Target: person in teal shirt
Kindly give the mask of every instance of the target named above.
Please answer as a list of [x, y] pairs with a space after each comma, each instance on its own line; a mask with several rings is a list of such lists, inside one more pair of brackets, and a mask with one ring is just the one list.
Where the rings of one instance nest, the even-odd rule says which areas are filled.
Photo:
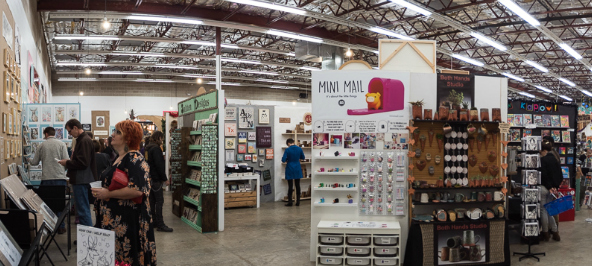
[[300, 184], [300, 180], [303, 176], [300, 161], [305, 159], [303, 151], [300, 147], [296, 146], [294, 140], [290, 138], [286, 141], [287, 147], [282, 158], [282, 163], [287, 163], [285, 171], [285, 178], [288, 183], [288, 203], [284, 206], [293, 206], [293, 201], [292, 196], [294, 184], [295, 182], [296, 190], [296, 206], [299, 206], [300, 200], [301, 191]]

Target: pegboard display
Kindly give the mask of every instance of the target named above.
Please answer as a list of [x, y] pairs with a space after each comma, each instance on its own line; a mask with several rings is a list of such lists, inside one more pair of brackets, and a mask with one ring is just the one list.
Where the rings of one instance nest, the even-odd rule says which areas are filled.
[[202, 155], [201, 159], [202, 167], [201, 192], [204, 194], [218, 194], [218, 125], [206, 125], [202, 127]]

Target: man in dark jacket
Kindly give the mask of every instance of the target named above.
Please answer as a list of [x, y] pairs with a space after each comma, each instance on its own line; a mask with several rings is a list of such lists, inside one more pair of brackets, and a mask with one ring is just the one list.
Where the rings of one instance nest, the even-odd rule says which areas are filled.
[[88, 226], [93, 226], [92, 221], [88, 196], [89, 187], [89, 183], [94, 182], [98, 177], [96, 171], [94, 148], [92, 140], [82, 128], [81, 123], [76, 119], [71, 119], [66, 123], [65, 127], [68, 133], [76, 139], [76, 143], [70, 160], [63, 160], [57, 161], [68, 169], [66, 176], [69, 177], [69, 181], [72, 185], [74, 194], [76, 211], [79, 217], [80, 224]]
[[165, 225], [162, 212], [164, 200], [163, 195], [163, 185], [167, 180], [164, 157], [160, 146], [163, 142], [164, 134], [159, 131], [155, 131], [149, 139], [149, 143], [145, 148], [145, 159], [150, 167], [151, 189], [150, 197], [151, 211], [155, 227], [158, 231], [173, 232], [173, 229]]

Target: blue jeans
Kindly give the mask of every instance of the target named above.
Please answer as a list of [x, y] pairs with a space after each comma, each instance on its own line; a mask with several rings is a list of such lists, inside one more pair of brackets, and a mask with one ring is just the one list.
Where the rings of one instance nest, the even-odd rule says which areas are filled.
[[81, 225], [89, 226], [93, 226], [92, 221], [89, 202], [88, 198], [89, 184], [77, 184], [72, 186], [74, 195], [76, 212], [78, 216]]
[[[40, 186], [62, 186], [66, 187], [68, 185], [66, 180], [62, 179], [57, 179], [53, 180], [42, 180]], [[65, 222], [63, 222], [60, 226], [60, 228], [65, 229]], [[57, 212], [57, 213], [58, 218], [61, 214], [61, 212]]]

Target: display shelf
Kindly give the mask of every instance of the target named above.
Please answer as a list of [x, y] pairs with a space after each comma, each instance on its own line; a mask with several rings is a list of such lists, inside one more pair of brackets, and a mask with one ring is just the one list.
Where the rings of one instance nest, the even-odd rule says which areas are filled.
[[200, 167], [202, 166], [201, 162], [193, 161], [187, 161], [187, 165], [190, 166]]
[[320, 175], [329, 176], [358, 176], [358, 173], [356, 172], [313, 172], [314, 175], [322, 176]]
[[320, 191], [348, 191], [357, 192], [358, 190], [358, 188], [357, 187], [349, 188], [341, 187], [337, 188], [327, 187], [314, 187], [313, 190]]
[[294, 135], [297, 133], [282, 133], [282, 135]]
[[202, 228], [196, 224], [190, 221], [184, 217], [181, 217], [181, 220], [187, 224], [194, 229], [201, 233], [202, 232]]
[[356, 156], [332, 156], [334, 157], [328, 156], [316, 156], [318, 157], [314, 157], [314, 159], [325, 160], [357, 160], [360, 159]]
[[189, 150], [201, 150], [202, 148], [202, 146], [200, 145], [189, 145]]
[[499, 203], [503, 203], [506, 201], [479, 201], [459, 202], [432, 202], [424, 203], [413, 201], [412, 204], [417, 205], [449, 205], [464, 204], [484, 204], [488, 203], [492, 204]]
[[201, 135], [202, 133], [202, 131], [200, 130], [196, 131], [190, 131], [190, 135]]
[[424, 120], [414, 119], [411, 121], [416, 122], [434, 122], [447, 123], [453, 126], [456, 125], [465, 125], [471, 124], [475, 125], [486, 124], [498, 124], [502, 122], [484, 121], [458, 121], [438, 120]]
[[[302, 149], [311, 149], [311, 147], [299, 147]], [[283, 146], [282, 149], [285, 149], [289, 147]]]
[[481, 189], [485, 190], [494, 189], [500, 189], [504, 187], [461, 187], [457, 188], [453, 187], [449, 188], [443, 187], [441, 188], [414, 188], [415, 192], [432, 191], [452, 190], [477, 190]]
[[[300, 164], [311, 164], [311, 162], [300, 162]], [[287, 165], [287, 163], [282, 163], [282, 165]]]
[[507, 220], [504, 218], [497, 218], [489, 219], [479, 218], [481, 219], [473, 220], [467, 219], [457, 220], [454, 222], [448, 221], [442, 222], [444, 221], [435, 221], [429, 222], [412, 220], [412, 224], [453, 224], [468, 223], [473, 222], [492, 221], [500, 221]]
[[323, 206], [346, 207], [357, 207], [357, 203], [320, 203], [316, 202], [312, 204], [315, 206]]
[[187, 178], [185, 179], [186, 181], [186, 183], [196, 186], [200, 187], [201, 186], [201, 182], [191, 179]]
[[517, 128], [523, 129], [521, 128], [530, 129], [572, 129], [569, 127], [556, 127], [538, 126], [533, 127], [517, 126], [511, 126], [510, 128]]
[[[311, 180], [311, 178], [302, 178], [299, 180]], [[284, 177], [282, 180], [286, 181], [286, 180]]]
[[188, 202], [197, 207], [197, 209], [200, 213], [202, 210], [202, 209], [199, 202], [193, 199], [188, 197], [189, 196], [183, 196], [184, 200], [187, 202]]

